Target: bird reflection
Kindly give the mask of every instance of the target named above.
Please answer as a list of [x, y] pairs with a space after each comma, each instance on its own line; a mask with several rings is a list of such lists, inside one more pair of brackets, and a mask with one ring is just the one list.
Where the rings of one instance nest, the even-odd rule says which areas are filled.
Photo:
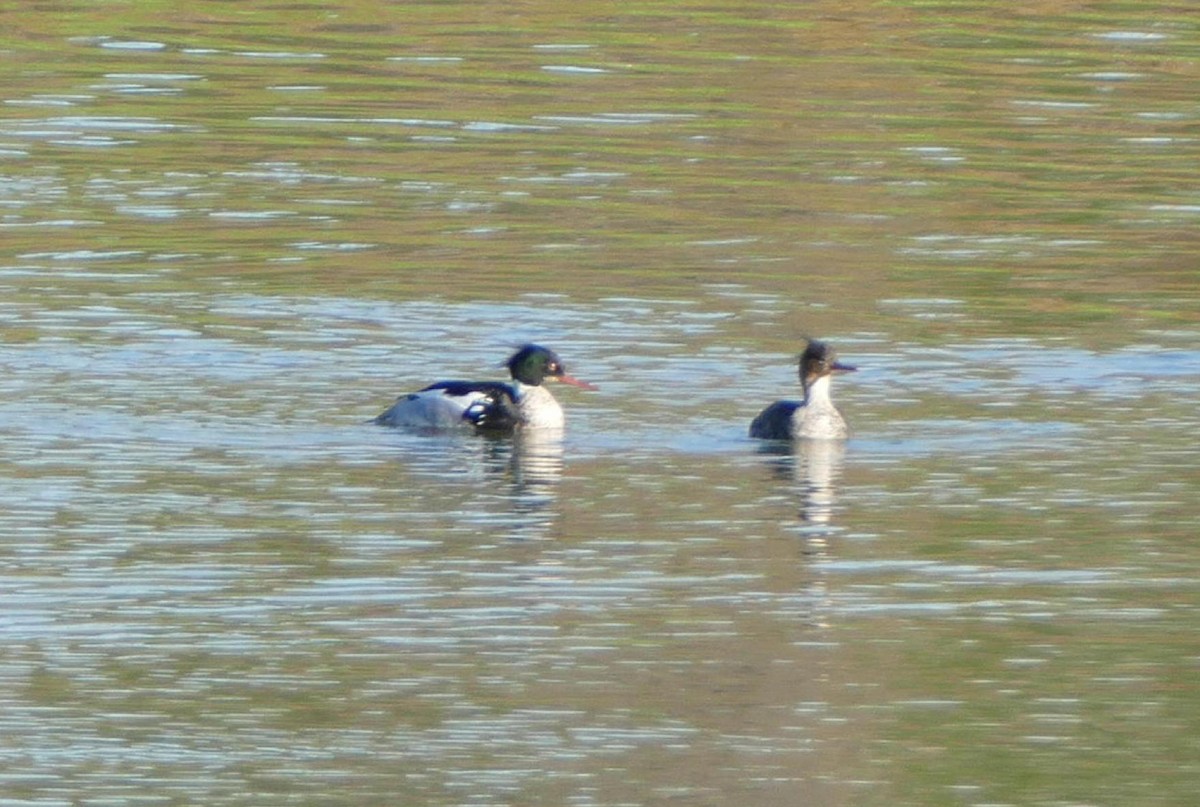
[[843, 463], [845, 443], [840, 440], [795, 440], [786, 442], [774, 441], [760, 445], [759, 453], [768, 457], [768, 466], [780, 485], [793, 493], [799, 504], [799, 524], [796, 530], [801, 540], [800, 551], [810, 562], [807, 566], [813, 576], [802, 588], [811, 601], [813, 610], [809, 620], [812, 627], [829, 628], [828, 618], [835, 608], [829, 588], [829, 580], [821, 571], [825, 561], [830, 560], [830, 539], [837, 531], [834, 521], [838, 488]]
[[834, 516], [838, 481], [841, 475], [845, 444], [839, 440], [798, 440], [785, 443], [776, 441], [759, 446], [760, 453], [775, 456], [771, 466], [776, 477], [793, 485], [800, 497], [800, 520], [806, 524], [817, 526], [831, 525]]
[[512, 527], [510, 537], [528, 539], [545, 537], [552, 527], [556, 519], [557, 488], [563, 473], [563, 436], [561, 431], [550, 429], [520, 431], [510, 436], [486, 438], [484, 464], [489, 475], [501, 480], [504, 495], [511, 505]]
[[558, 506], [559, 487], [564, 467], [564, 446], [562, 430], [536, 429], [505, 435], [481, 435], [463, 439], [462, 435], [397, 435], [401, 449], [397, 457], [403, 464], [411, 482], [398, 488], [408, 508], [454, 518], [460, 524], [488, 534], [519, 540], [541, 539], [551, 536], [559, 517]]

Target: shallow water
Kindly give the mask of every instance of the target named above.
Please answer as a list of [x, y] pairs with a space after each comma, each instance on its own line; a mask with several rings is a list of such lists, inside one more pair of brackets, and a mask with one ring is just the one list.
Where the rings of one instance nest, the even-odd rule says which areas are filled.
[[[565, 9], [557, 6], [272, 4], [216, 2], [162, 16], [140, 6], [14, 12], [0, 131], [0, 587], [8, 607], [0, 618], [0, 800], [26, 804], [123, 803], [728, 804], [1190, 804], [1195, 780], [1200, 352], [1195, 261], [1195, 23], [1179, 7], [1112, 4], [1069, 13], [1050, 3], [1014, 15], [939, 3], [847, 10], [840, 4]], [[563, 441], [406, 434], [367, 422], [397, 395], [439, 378], [495, 374], [513, 344], [544, 341], [599, 392], [557, 389], [570, 421]], [[782, 449], [746, 439], [748, 420], [771, 399], [796, 396], [795, 355], [805, 335], [827, 337], [860, 372], [839, 377], [834, 395], [854, 431], [849, 442]]]

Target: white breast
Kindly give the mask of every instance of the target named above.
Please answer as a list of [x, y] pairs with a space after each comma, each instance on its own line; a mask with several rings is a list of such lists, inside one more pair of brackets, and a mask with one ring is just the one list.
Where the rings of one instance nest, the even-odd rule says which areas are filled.
[[799, 408], [793, 413], [792, 432], [794, 437], [816, 439], [825, 439], [844, 438], [847, 434], [847, 428], [844, 420], [838, 411], [831, 404], [824, 407], [814, 407], [810, 405]]
[[830, 395], [830, 376], [825, 376], [816, 380], [808, 389], [805, 405], [794, 412], [792, 416], [792, 433], [794, 437], [816, 439], [834, 439], [847, 437], [847, 429], [844, 419], [833, 404]]
[[562, 429], [565, 423], [564, 413], [559, 403], [545, 387], [518, 384], [519, 401], [518, 406], [525, 428], [538, 429]]

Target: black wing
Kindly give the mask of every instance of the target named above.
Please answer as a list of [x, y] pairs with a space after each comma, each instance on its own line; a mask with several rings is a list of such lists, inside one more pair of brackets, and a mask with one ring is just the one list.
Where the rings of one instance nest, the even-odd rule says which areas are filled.
[[775, 440], [791, 439], [792, 435], [791, 419], [794, 412], [804, 404], [800, 402], [790, 401], [777, 401], [766, 408], [754, 419], [750, 427], [749, 436], [753, 438]]
[[438, 390], [443, 391], [446, 395], [457, 396], [462, 396], [474, 393], [482, 393], [486, 395], [507, 395], [511, 397], [515, 397], [515, 391], [508, 385], [502, 382], [494, 381], [486, 381], [478, 382], [455, 380], [439, 382], [428, 386], [418, 392], [424, 392]]
[[487, 392], [469, 406], [463, 414], [463, 419], [471, 423], [477, 430], [495, 433], [506, 433], [514, 431], [522, 421], [514, 390], [505, 385], [500, 385], [498, 390]]

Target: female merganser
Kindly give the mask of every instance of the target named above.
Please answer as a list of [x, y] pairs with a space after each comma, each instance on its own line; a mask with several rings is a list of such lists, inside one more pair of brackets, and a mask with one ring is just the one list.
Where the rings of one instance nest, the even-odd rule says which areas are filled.
[[517, 428], [560, 429], [565, 425], [562, 407], [542, 384], [547, 378], [592, 391], [598, 388], [568, 375], [562, 362], [552, 350], [533, 344], [526, 344], [505, 362], [514, 380], [510, 383], [495, 381], [442, 381], [401, 397], [388, 409], [374, 419], [378, 425], [425, 429], [446, 429], [465, 425], [488, 431], [510, 431]]
[[765, 408], [751, 423], [749, 437], [764, 439], [795, 439], [802, 438], [831, 439], [844, 438], [848, 432], [845, 421], [832, 402], [830, 395], [831, 378], [834, 372], [851, 372], [858, 368], [837, 362], [835, 351], [822, 342], [811, 339], [800, 359], [799, 373], [804, 395], [804, 401], [778, 401]]

